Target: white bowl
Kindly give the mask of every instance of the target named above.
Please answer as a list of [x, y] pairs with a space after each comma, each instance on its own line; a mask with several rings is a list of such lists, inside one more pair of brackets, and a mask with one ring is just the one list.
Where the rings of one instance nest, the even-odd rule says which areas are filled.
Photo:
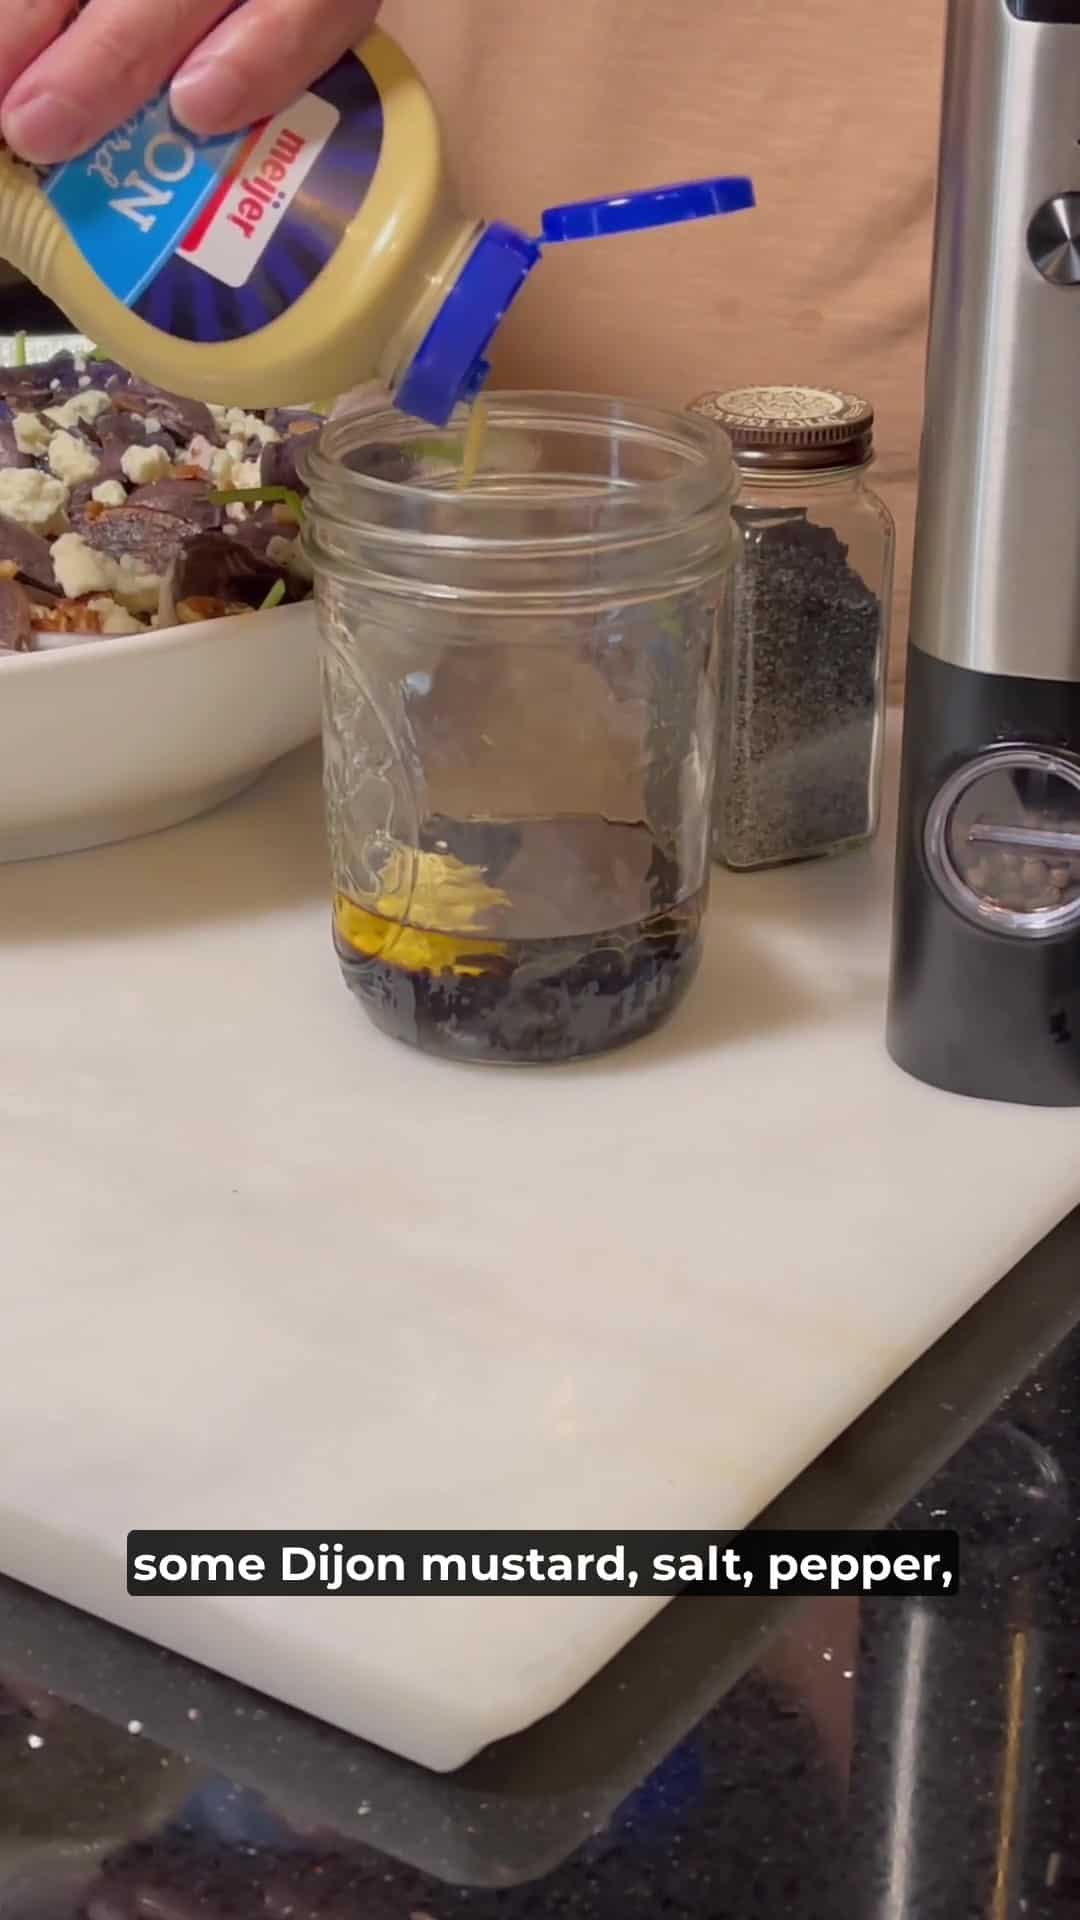
[[82, 850], [176, 825], [221, 803], [253, 783], [276, 759], [316, 737], [320, 726], [319, 653], [315, 607], [309, 602], [256, 614], [79, 644], [47, 652], [0, 659], [0, 863]]

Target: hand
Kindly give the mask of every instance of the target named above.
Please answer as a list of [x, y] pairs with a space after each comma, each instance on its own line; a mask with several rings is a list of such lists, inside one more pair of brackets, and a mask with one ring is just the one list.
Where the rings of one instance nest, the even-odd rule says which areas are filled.
[[244, 0], [238, 7], [233, 0], [85, 0], [73, 11], [72, 0], [0, 0], [0, 130], [10, 146], [25, 159], [41, 164], [60, 162], [89, 149], [172, 81], [172, 105], [178, 119], [199, 134], [231, 133], [283, 109], [369, 32], [380, 0]]

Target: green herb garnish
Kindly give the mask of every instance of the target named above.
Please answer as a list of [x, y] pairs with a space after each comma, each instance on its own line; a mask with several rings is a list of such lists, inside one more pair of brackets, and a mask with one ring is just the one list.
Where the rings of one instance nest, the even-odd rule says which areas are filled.
[[14, 337], [14, 367], [18, 369], [24, 368], [28, 365], [27, 336], [26, 331], [18, 331]]
[[259, 609], [260, 612], [266, 612], [274, 609], [282, 603], [286, 596], [287, 589], [285, 580], [279, 577], [270, 589]]
[[287, 506], [298, 524], [302, 524], [304, 516], [304, 503], [300, 494], [289, 488], [275, 486], [263, 488], [214, 490], [209, 495], [210, 502], [215, 505], [244, 504], [260, 505], [273, 504], [282, 504]]

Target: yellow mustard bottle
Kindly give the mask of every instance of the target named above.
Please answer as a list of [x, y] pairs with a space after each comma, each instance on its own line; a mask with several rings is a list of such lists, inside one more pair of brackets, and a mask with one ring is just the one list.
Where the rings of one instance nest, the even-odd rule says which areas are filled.
[[300, 404], [377, 379], [403, 410], [442, 427], [459, 403], [475, 398], [489, 373], [487, 351], [502, 318], [549, 244], [741, 210], [754, 205], [753, 187], [744, 177], [704, 181], [549, 210], [538, 236], [463, 215], [449, 183], [438, 116], [421, 78], [395, 42], [377, 30], [283, 113], [239, 135], [206, 141], [175, 121], [165, 92], [86, 155], [56, 168], [39, 171], [0, 153], [0, 253], [50, 298], [79, 330], [142, 379], [195, 398], [255, 408]]

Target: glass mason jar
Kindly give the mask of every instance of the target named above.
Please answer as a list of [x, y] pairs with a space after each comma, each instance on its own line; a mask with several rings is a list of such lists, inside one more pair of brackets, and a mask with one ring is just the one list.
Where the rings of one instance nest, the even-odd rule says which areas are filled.
[[798, 388], [768, 388], [702, 396], [692, 407], [721, 426], [730, 438], [742, 482], [735, 517], [743, 539], [732, 587], [732, 637], [721, 686], [713, 848], [716, 859], [734, 869], [752, 869], [847, 851], [872, 840], [879, 822], [887, 660], [895, 549], [895, 523], [866, 480], [873, 455], [873, 409], [853, 395]]
[[[380, 1029], [426, 1050], [461, 1060], [514, 1063], [566, 1061], [643, 1036], [675, 1009], [697, 968], [707, 894], [721, 610], [736, 543], [730, 512], [736, 477], [726, 440], [708, 422], [597, 397], [504, 393], [488, 401], [482, 440], [463, 413], [442, 434], [394, 412], [333, 420], [307, 461], [307, 538], [323, 638], [325, 780], [334, 892], [334, 939], [345, 979]], [[467, 438], [480, 462], [466, 485], [463, 468]]]

